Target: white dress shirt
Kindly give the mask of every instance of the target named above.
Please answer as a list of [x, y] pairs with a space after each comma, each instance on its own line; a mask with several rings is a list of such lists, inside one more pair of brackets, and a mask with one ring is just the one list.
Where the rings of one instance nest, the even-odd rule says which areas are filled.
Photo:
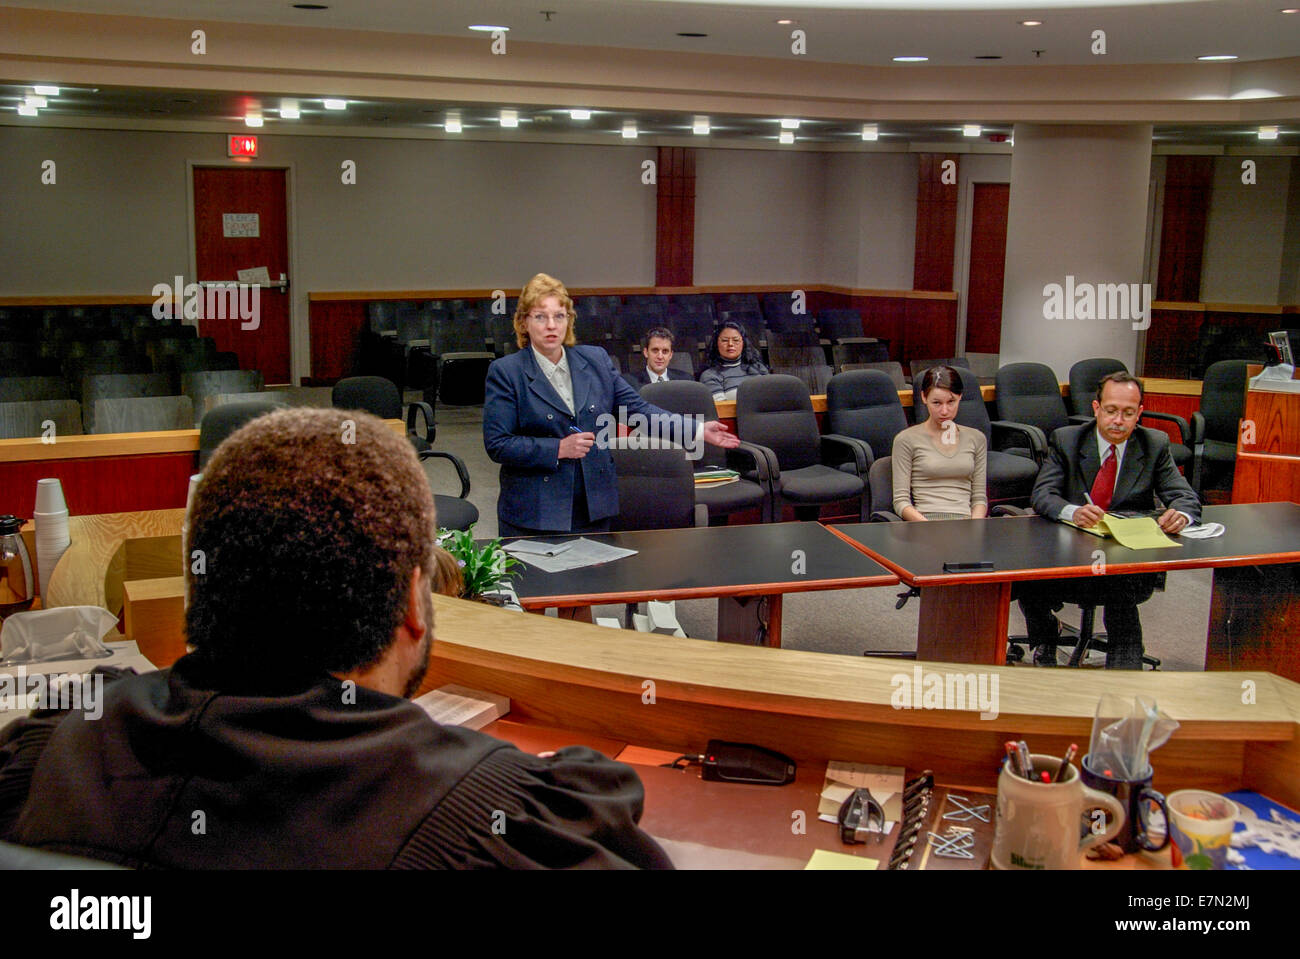
[[561, 357], [558, 363], [554, 363], [533, 347], [534, 355], [539, 367], [572, 415], [576, 413], [571, 374], [568, 362], [567, 351], [561, 349]]

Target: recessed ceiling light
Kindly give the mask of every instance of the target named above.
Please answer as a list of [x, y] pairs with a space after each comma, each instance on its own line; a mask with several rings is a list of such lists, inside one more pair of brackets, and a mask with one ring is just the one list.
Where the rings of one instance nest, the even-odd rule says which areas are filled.
[[1043, 21], [1030, 19], [1026, 20], [1020, 21], [1020, 25], [1028, 27], [1034, 27], [1042, 25]]
[[979, 137], [982, 131], [980, 125], [976, 124], [964, 124], [962, 130], [964, 137]]
[[335, 99], [331, 98], [322, 100], [325, 109], [330, 110], [345, 110], [347, 107], [347, 101], [344, 99]]
[[1198, 61], [1226, 61], [1235, 60], [1239, 57], [1235, 55], [1218, 54], [1220, 55], [1207, 55], [1197, 57]]
[[282, 119], [300, 119], [300, 109], [297, 99], [282, 99], [279, 114]]
[[244, 121], [246, 126], [255, 128], [263, 126], [263, 118], [259, 115], [250, 114], [245, 116]]
[[977, 55], [973, 58], [983, 60], [997, 60], [1002, 59], [1002, 55]]
[[479, 32], [489, 32], [500, 31], [507, 32], [511, 29], [507, 26], [477, 24], [468, 26], [468, 30]]
[[710, 117], [698, 115], [694, 117], [692, 129], [695, 135], [708, 135], [710, 132]]
[[780, 121], [781, 128], [787, 130], [795, 130], [799, 129], [801, 120], [797, 119], [789, 118], [785, 118]]
[[577, 121], [585, 121], [591, 119], [591, 110], [587, 109], [571, 109], [569, 112], [572, 120]]
[[637, 123], [633, 120], [623, 120], [621, 136], [626, 139], [636, 139], [638, 135]]
[[500, 125], [505, 128], [514, 128], [518, 127], [518, 114], [517, 110], [511, 109], [501, 109], [499, 119]]
[[1280, 10], [1280, 13], [1285, 14], [1291, 14], [1300, 13], [1300, 8], [1285, 8]]
[[33, 89], [35, 94], [46, 96], [58, 96], [60, 92], [59, 87], [47, 85], [36, 85]]
[[463, 130], [461, 116], [459, 111], [448, 111], [445, 118], [444, 125], [444, 132], [458, 134]]
[[793, 144], [795, 140], [794, 133], [789, 131], [782, 131], [779, 135], [779, 142], [782, 144]]
[[39, 114], [36, 108], [25, 103], [20, 103], [17, 107], [18, 114], [22, 116], [35, 117]]
[[296, 3], [292, 5], [295, 9], [310, 10], [324, 10], [329, 9], [328, 5], [311, 3]]
[[878, 125], [874, 123], [865, 123], [862, 125], [861, 138], [865, 141], [877, 141], [879, 137]]
[[44, 108], [48, 105], [45, 97], [33, 94], [29, 94], [25, 98], [24, 102], [29, 106], [39, 109]]
[[797, 20], [786, 18], [776, 20], [777, 25], [793, 25], [797, 23]]
[[708, 33], [698, 32], [678, 32], [676, 35], [680, 37], [691, 38], [704, 38], [708, 36]]
[[925, 56], [904, 55], [906, 56], [896, 56], [892, 58], [896, 62], [926, 62], [929, 58]]
[[1258, 138], [1261, 140], [1277, 140], [1279, 133], [1279, 127], [1276, 125], [1263, 125], [1258, 128]]

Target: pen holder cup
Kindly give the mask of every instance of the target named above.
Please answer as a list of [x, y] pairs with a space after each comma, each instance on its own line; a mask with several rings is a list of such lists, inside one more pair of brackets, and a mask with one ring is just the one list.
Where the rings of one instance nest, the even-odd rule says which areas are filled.
[[1177, 850], [1173, 860], [1176, 868], [1201, 870], [1208, 869], [1219, 870], [1227, 868], [1227, 857], [1236, 820], [1240, 814], [1237, 805], [1226, 797], [1202, 790], [1191, 789], [1176, 791], [1168, 796], [1169, 820], [1169, 832]]
[[[1060, 782], [1046, 783], [1031, 781], [1015, 774], [1008, 763], [1003, 766], [998, 782], [996, 827], [991, 861], [994, 869], [1079, 869], [1081, 853], [1087, 848], [1112, 839], [1122, 830], [1126, 819], [1124, 808], [1114, 797], [1085, 786], [1074, 765], [1068, 765]], [[1031, 758], [1034, 768], [1055, 774], [1062, 760], [1058, 757], [1034, 753]]]
[[[1105, 775], [1105, 770], [1096, 768], [1092, 755], [1088, 753], [1081, 762], [1081, 774], [1085, 786], [1113, 796], [1125, 807], [1127, 824], [1116, 839], [1126, 853], [1162, 851], [1170, 842], [1169, 830], [1163, 824], [1168, 822], [1168, 808], [1163, 794], [1151, 788], [1153, 769], [1149, 764], [1142, 776], [1130, 779], [1120, 779]], [[1161, 817], [1158, 821], [1161, 825], [1155, 830], [1149, 829], [1153, 808], [1159, 809]]]

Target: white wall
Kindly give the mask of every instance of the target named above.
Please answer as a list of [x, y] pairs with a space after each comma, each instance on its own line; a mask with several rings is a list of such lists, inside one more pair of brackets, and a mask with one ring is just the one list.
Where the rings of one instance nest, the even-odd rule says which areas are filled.
[[821, 219], [826, 188], [826, 155], [815, 153], [713, 149], [696, 152], [695, 264], [694, 277], [696, 285], [808, 283], [821, 276], [824, 231]]
[[1203, 302], [1221, 302], [1255, 304], [1276, 304], [1278, 300], [1291, 163], [1288, 157], [1255, 156], [1249, 158], [1256, 163], [1256, 183], [1249, 185], [1241, 183], [1243, 157], [1221, 157], [1216, 159], [1211, 199], [1207, 218], [1200, 298]]

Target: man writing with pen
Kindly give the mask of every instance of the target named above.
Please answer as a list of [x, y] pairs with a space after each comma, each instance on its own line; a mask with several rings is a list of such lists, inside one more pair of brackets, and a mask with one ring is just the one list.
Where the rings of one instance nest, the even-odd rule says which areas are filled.
[[[1143, 409], [1143, 387], [1136, 377], [1119, 371], [1103, 378], [1092, 404], [1095, 422], [1056, 430], [1032, 493], [1033, 510], [1049, 519], [1067, 521], [1085, 529], [1096, 525], [1108, 511], [1151, 511], [1159, 502], [1158, 526], [1172, 536], [1200, 519], [1200, 500], [1174, 465], [1165, 433], [1137, 425]], [[1053, 613], [1065, 603], [1104, 606], [1103, 618], [1108, 640], [1106, 668], [1141, 669], [1143, 652], [1142, 629], [1136, 606], [1150, 598], [1155, 586], [1156, 573], [1022, 582], [1012, 590], [1024, 613], [1036, 665], [1055, 665], [1060, 624]]]

